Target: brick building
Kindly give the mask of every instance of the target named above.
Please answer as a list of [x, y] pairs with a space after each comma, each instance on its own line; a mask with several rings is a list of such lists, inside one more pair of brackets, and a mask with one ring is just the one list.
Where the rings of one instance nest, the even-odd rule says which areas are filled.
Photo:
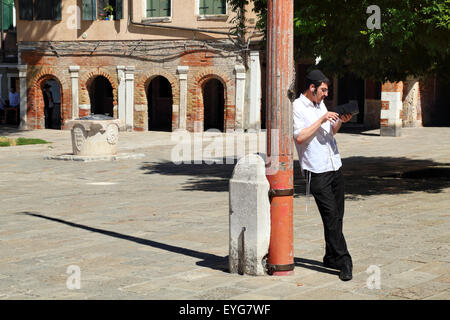
[[[229, 33], [234, 15], [226, 0], [16, 0], [18, 16], [17, 24], [18, 64], [21, 98], [21, 127], [37, 129], [47, 126], [55, 129], [64, 128], [65, 121], [93, 113], [109, 115], [123, 120], [125, 130], [171, 130], [185, 128], [191, 131], [201, 131], [213, 128], [223, 131], [229, 129], [259, 128], [261, 109], [261, 70], [258, 51], [250, 49], [260, 40], [254, 30], [256, 20], [249, 6], [247, 10], [248, 33], [245, 46]], [[45, 119], [43, 88], [45, 84], [50, 85], [56, 108], [52, 119]], [[109, 4], [113, 8], [112, 17], [105, 9]]]

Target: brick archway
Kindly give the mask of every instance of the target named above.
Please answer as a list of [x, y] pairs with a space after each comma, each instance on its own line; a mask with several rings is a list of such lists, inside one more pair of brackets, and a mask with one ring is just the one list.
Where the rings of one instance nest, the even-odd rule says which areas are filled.
[[53, 72], [53, 70], [43, 70], [38, 74], [36, 75], [30, 87], [28, 97], [29, 101], [27, 111], [27, 122], [29, 127], [36, 129], [45, 129], [44, 99], [43, 94], [43, 87], [48, 80], [54, 80], [59, 84], [61, 102], [60, 106], [61, 122], [61, 128], [64, 129], [64, 123], [71, 118], [72, 112], [72, 106], [66, 102], [70, 99], [65, 92], [66, 88], [65, 83], [58, 78]]
[[188, 130], [196, 132], [203, 131], [204, 113], [204, 107], [203, 94], [202, 90], [204, 86], [209, 80], [214, 79], [218, 80], [223, 85], [224, 91], [224, 131], [235, 128], [235, 105], [231, 103], [231, 97], [233, 96], [234, 88], [231, 81], [227, 76], [216, 70], [204, 70], [194, 78], [194, 90], [189, 90], [190, 96], [188, 98], [191, 103], [190, 113], [188, 111]]
[[[114, 114], [113, 117], [116, 118], [118, 117], [117, 105], [118, 87], [118, 82], [117, 77], [112, 77], [109, 73], [102, 71], [95, 71], [93, 72], [89, 72], [81, 76], [80, 77], [80, 85], [81, 89], [80, 94], [80, 105], [91, 105], [89, 93], [90, 88], [94, 81], [98, 76], [102, 76], [108, 80], [111, 85], [113, 94], [113, 110]], [[80, 116], [86, 116], [90, 114], [90, 110], [82, 109], [84, 110], [80, 110]]]
[[135, 130], [140, 131], [144, 131], [148, 130], [148, 125], [147, 121], [148, 117], [148, 99], [147, 94], [149, 85], [156, 77], [160, 76], [166, 78], [170, 84], [172, 91], [172, 130], [177, 128], [179, 120], [179, 87], [178, 78], [172, 74], [162, 69], [157, 69], [155, 68], [143, 74], [137, 75], [136, 80], [134, 101], [135, 105]]

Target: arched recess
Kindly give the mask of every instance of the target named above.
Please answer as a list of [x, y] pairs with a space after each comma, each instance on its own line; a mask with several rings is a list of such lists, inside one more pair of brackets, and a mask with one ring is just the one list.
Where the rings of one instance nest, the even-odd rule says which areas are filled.
[[95, 70], [97, 71], [80, 74], [80, 102], [79, 100], [80, 108], [80, 116], [88, 115], [91, 111], [91, 94], [90, 89], [91, 89], [95, 79], [100, 76], [106, 78], [112, 88], [112, 95], [113, 113], [109, 115], [115, 118], [119, 117], [118, 116], [117, 111], [117, 92], [118, 86], [117, 81], [117, 77], [112, 77], [109, 73], [102, 71]]
[[225, 125], [225, 95], [224, 87], [221, 81], [220, 81], [215, 78], [212, 78], [206, 81], [205, 81], [202, 87], [202, 91], [204, 116], [204, 123], [203, 127], [205, 131], [211, 129], [216, 129], [223, 132]]
[[172, 130], [178, 128], [179, 118], [179, 103], [180, 99], [179, 84], [179, 80], [176, 75], [159, 68], [152, 68], [145, 73], [137, 75], [135, 81], [136, 84], [134, 94], [135, 92], [135, 98], [134, 102], [135, 106], [135, 128], [139, 128], [142, 130], [152, 130], [148, 125], [148, 120], [149, 116], [148, 109], [148, 91], [150, 83], [157, 77], [164, 77], [170, 84], [172, 95], [172, 124], [171, 126]]
[[101, 75], [97, 75], [89, 80], [86, 85], [88, 92], [90, 101], [91, 111], [90, 109], [91, 114], [103, 114], [109, 116], [114, 117], [114, 99], [113, 88], [111, 82], [105, 77]]
[[205, 108], [204, 93], [203, 91], [206, 83], [213, 79], [217, 80], [223, 87], [223, 125], [220, 129], [223, 131], [234, 128], [235, 117], [234, 112], [235, 107], [230, 102], [230, 93], [231, 83], [225, 76], [221, 76], [215, 73], [211, 73], [207, 72], [199, 75], [194, 80], [196, 84], [195, 95], [191, 95], [191, 102], [192, 106], [190, 114], [188, 114], [188, 118], [190, 121], [189, 129], [198, 132], [198, 131], [207, 130], [204, 128], [205, 122]]
[[[28, 104], [29, 107], [27, 111], [28, 125], [37, 129], [49, 128], [50, 129], [61, 129], [64, 122], [70, 118], [71, 110], [66, 110], [62, 107], [65, 105], [65, 98], [64, 94], [63, 85], [56, 75], [48, 73], [44, 73], [37, 76], [30, 90], [31, 104]], [[45, 91], [44, 87], [46, 84], [50, 86], [50, 90], [53, 101], [53, 109], [50, 113], [48, 109], [50, 106], [48, 96], [44, 98]], [[51, 119], [49, 119], [49, 114], [51, 114]]]
[[165, 131], [172, 131], [173, 107], [173, 93], [172, 86], [168, 79], [162, 76], [156, 76], [146, 83], [147, 104], [148, 126], [148, 130]]

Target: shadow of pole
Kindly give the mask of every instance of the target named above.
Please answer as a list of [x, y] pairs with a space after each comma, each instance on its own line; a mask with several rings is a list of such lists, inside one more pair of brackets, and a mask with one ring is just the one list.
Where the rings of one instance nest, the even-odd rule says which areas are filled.
[[216, 270], [220, 270], [228, 273], [228, 256], [223, 257], [212, 254], [197, 251], [176, 246], [170, 245], [155, 241], [131, 236], [116, 232], [92, 227], [87, 226], [56, 218], [50, 217], [40, 214], [28, 212], [20, 212], [19, 214], [40, 218], [67, 225], [71, 227], [82, 229], [88, 231], [97, 233], [116, 238], [125, 240], [171, 252], [188, 256], [195, 258], [200, 259], [196, 264], [203, 267], [207, 267]]

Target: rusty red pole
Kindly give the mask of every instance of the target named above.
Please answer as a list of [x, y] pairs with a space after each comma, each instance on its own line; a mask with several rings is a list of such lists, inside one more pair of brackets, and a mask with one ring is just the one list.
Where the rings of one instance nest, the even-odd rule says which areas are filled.
[[267, 137], [267, 153], [269, 162], [265, 171], [270, 184], [271, 192], [271, 236], [267, 263], [269, 272], [274, 275], [292, 275], [294, 271], [293, 240], [293, 135], [292, 104], [287, 94], [294, 77], [293, 67], [293, 0], [268, 0], [267, 59], [267, 115], [266, 119]]

